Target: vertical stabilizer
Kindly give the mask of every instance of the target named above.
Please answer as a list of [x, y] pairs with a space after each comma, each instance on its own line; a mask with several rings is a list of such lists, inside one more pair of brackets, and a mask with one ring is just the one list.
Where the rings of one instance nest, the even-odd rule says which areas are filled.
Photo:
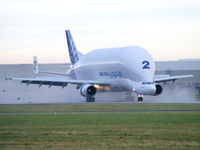
[[37, 57], [35, 55], [33, 58], [33, 73], [37, 75], [39, 74], [39, 68], [37, 60]]
[[65, 33], [66, 33], [66, 37], [68, 46], [69, 54], [71, 62], [72, 65], [76, 63], [79, 59], [81, 54], [80, 55], [80, 51], [79, 53], [76, 47], [75, 43], [70, 32], [70, 30], [66, 30]]

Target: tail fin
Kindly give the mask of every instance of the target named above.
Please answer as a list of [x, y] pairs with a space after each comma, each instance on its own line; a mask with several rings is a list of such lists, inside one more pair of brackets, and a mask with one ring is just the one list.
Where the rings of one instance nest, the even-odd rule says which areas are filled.
[[78, 51], [75, 44], [71, 34], [70, 31], [71, 30], [66, 30], [65, 33], [66, 33], [66, 37], [68, 46], [69, 54], [72, 65], [76, 63], [79, 59], [82, 54], [79, 52]]
[[33, 58], [33, 73], [37, 75], [39, 74], [39, 67], [37, 61], [37, 57], [35, 55]]

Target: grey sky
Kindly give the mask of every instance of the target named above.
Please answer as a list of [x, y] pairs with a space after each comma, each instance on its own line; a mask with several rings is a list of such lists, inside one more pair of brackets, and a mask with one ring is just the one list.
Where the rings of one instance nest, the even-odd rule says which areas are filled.
[[86, 53], [90, 50], [100, 48], [136, 45], [146, 48], [152, 55], [155, 60], [175, 60], [181, 58], [200, 58], [200, 0], [128, 0], [124, 1], [120, 0], [59, 0], [9, 0], [0, 0], [0, 63], [32, 63], [32, 56], [37, 55], [40, 63], [61, 62], [69, 62], [67, 47], [64, 30], [70, 29], [72, 33], [77, 46], [82, 53]]

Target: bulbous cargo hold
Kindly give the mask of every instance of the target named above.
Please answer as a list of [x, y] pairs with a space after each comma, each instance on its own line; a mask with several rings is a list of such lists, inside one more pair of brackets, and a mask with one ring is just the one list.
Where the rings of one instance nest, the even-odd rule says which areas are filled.
[[[74, 66], [74, 71], [78, 79], [87, 80], [97, 80], [102, 78], [103, 79], [118, 78], [118, 77], [122, 78], [126, 78], [136, 82], [152, 82], [155, 70], [155, 64], [152, 57], [148, 52], [147, 50], [141, 47], [137, 46], [128, 46], [130, 47], [109, 48], [93, 50], [94, 51], [89, 52], [82, 57], [80, 59]], [[114, 73], [117, 75], [116, 76], [112, 74]], [[92, 72], [90, 71], [93, 70]], [[100, 74], [102, 73], [103, 75]]]

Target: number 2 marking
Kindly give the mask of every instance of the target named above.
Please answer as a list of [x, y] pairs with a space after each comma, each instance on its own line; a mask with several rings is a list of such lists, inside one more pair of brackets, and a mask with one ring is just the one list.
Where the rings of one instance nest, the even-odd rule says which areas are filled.
[[150, 65], [149, 61], [143, 61], [142, 64], [144, 65], [142, 69], [150, 69]]

